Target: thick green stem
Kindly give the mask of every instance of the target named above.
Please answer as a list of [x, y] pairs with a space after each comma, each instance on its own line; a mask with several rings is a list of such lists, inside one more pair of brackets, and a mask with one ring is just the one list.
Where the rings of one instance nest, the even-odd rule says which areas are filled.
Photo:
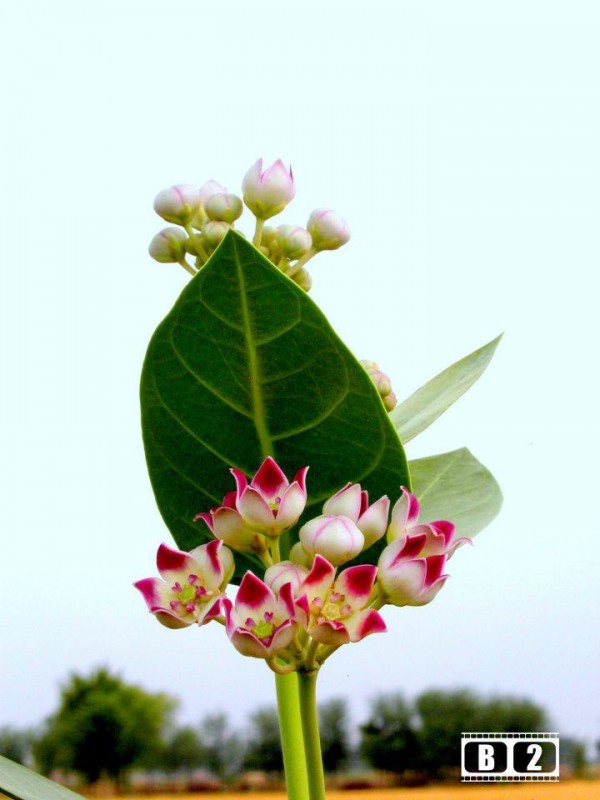
[[258, 248], [261, 246], [263, 229], [264, 227], [265, 220], [258, 217], [256, 219], [255, 234], [254, 232], [253, 242], [254, 246]]
[[278, 708], [288, 800], [311, 800], [309, 793], [305, 763], [302, 716], [301, 715], [297, 672], [275, 676]]
[[302, 721], [310, 797], [310, 800], [326, 800], [324, 775], [318, 721], [316, 695], [317, 670], [311, 670], [310, 672], [298, 672], [300, 705]]

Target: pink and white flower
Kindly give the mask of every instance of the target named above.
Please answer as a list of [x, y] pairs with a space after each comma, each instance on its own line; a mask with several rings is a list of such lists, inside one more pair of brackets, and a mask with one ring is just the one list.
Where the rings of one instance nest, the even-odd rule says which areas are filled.
[[276, 538], [285, 530], [293, 526], [298, 520], [304, 509], [307, 498], [305, 478], [308, 467], [300, 469], [290, 483], [281, 469], [271, 457], [267, 457], [250, 482], [240, 470], [233, 468], [231, 471], [237, 483], [236, 491], [229, 492], [225, 497], [222, 505], [211, 510], [209, 514], [198, 514], [194, 519], [202, 519], [209, 527], [215, 536], [224, 540], [237, 549], [257, 550], [256, 534]]
[[298, 627], [296, 610], [291, 583], [284, 584], [276, 597], [274, 591], [251, 572], [247, 572], [242, 579], [234, 604], [228, 599], [223, 601], [227, 633], [231, 641], [238, 651], [244, 655], [257, 658], [270, 659], [287, 648], [294, 639]]
[[305, 552], [310, 556], [320, 555], [327, 559], [333, 566], [338, 566], [351, 560], [362, 551], [365, 540], [363, 535], [355, 523], [346, 516], [336, 515], [322, 515], [307, 522], [299, 531], [300, 542]]
[[417, 498], [402, 486], [402, 495], [395, 505], [392, 514], [392, 521], [388, 530], [388, 538], [391, 542], [381, 554], [378, 565], [378, 582], [380, 591], [386, 602], [399, 606], [420, 606], [431, 602], [443, 586], [448, 577], [444, 572], [446, 562], [460, 546], [471, 541], [466, 537], [455, 539], [456, 528], [454, 524], [443, 519], [427, 524], [417, 524], [420, 509]]
[[278, 160], [263, 172], [262, 159], [258, 159], [245, 175], [242, 184], [244, 202], [256, 217], [265, 220], [281, 212], [294, 197], [296, 191], [292, 169], [287, 170], [282, 161]]
[[186, 243], [188, 239], [187, 235], [181, 228], [171, 227], [167, 227], [155, 235], [151, 241], [148, 250], [151, 257], [155, 260], [162, 263], [176, 263], [181, 261], [186, 255]]
[[376, 609], [368, 607], [377, 571], [374, 565], [362, 565], [346, 568], [336, 580], [334, 566], [321, 556], [317, 554], [310, 572], [303, 583], [297, 605], [303, 614], [305, 626], [313, 640], [322, 644], [336, 646], [350, 642], [357, 642], [372, 633], [387, 631], [383, 619]]
[[323, 504], [323, 515], [340, 515], [348, 518], [354, 522], [365, 538], [362, 550], [366, 549], [383, 537], [387, 527], [390, 502], [386, 494], [370, 506], [367, 490], [362, 490], [360, 484], [348, 483]]
[[157, 555], [157, 567], [162, 578], [148, 578], [137, 581], [134, 585], [142, 594], [149, 609], [164, 626], [171, 628], [180, 628], [195, 624], [203, 625], [222, 614], [221, 605], [225, 589], [234, 572], [234, 564], [232, 552], [220, 541], [214, 540], [187, 553], [161, 543]]

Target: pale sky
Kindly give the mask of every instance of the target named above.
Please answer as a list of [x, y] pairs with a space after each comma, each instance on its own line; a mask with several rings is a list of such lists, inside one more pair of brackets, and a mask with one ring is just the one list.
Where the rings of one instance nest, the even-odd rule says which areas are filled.
[[[505, 331], [493, 365], [469, 395], [406, 449], [413, 458], [467, 446], [497, 476], [506, 498], [501, 516], [449, 565], [452, 578], [433, 604], [420, 609], [384, 609], [389, 632], [342, 649], [321, 671], [320, 698], [348, 696], [357, 721], [364, 719], [367, 699], [381, 692], [463, 687], [530, 697], [549, 709], [556, 731], [599, 739], [596, 537], [598, 533], [598, 328], [600, 181], [600, 4], [576, 0], [442, 0], [220, 4], [123, 0], [90, 4], [67, 0], [21, 0], [0, 9], [0, 62], [5, 81], [0, 151], [2, 243], [0, 440], [3, 464], [0, 724], [34, 725], [55, 708], [58, 684], [70, 672], [108, 664], [130, 680], [180, 696], [185, 722], [222, 708], [238, 723], [255, 707], [274, 703], [273, 676], [263, 663], [238, 655], [218, 626], [168, 631], [151, 619], [131, 582], [155, 573], [155, 548], [170, 538], [155, 505], [145, 469], [139, 422], [138, 381], [147, 341], [189, 278], [179, 266], [154, 264], [147, 255], [148, 241], [163, 226], [151, 209], [155, 193], [172, 183], [217, 180], [238, 193], [245, 169], [259, 156], [293, 163], [298, 195], [279, 221], [303, 224], [313, 207], [334, 207], [348, 220], [353, 236], [347, 247], [314, 260], [312, 296], [357, 356], [379, 361], [402, 399], [447, 365]], [[240, 227], [253, 228], [247, 211]]]

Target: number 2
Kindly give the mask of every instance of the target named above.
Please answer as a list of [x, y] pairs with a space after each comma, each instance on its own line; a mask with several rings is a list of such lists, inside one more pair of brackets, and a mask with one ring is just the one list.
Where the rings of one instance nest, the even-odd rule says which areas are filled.
[[540, 770], [542, 769], [542, 766], [537, 763], [542, 753], [542, 747], [538, 744], [530, 744], [527, 748], [527, 753], [533, 755], [527, 767], [527, 771]]

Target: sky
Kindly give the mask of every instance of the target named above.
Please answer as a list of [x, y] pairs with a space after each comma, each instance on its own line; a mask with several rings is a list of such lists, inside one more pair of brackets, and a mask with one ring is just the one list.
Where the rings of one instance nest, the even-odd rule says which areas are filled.
[[[450, 563], [452, 579], [432, 604], [419, 609], [384, 609], [389, 632], [344, 648], [321, 670], [320, 698], [348, 697], [356, 721], [364, 720], [370, 699], [380, 693], [469, 686], [482, 692], [528, 696], [548, 709], [555, 730], [593, 741], [600, 738], [597, 557], [598, 515], [598, 328], [600, 177], [600, 4], [581, 0], [435, 0], [226, 3], [113, 0], [92, 5], [70, 0], [21, 0], [0, 9], [0, 65], [5, 82], [0, 140], [2, 242], [0, 444], [2, 475], [0, 589], [4, 611], [0, 639], [0, 724], [35, 725], [56, 708], [58, 686], [69, 673], [107, 664], [132, 682], [179, 696], [185, 723], [222, 709], [238, 724], [257, 706], [274, 704], [273, 676], [262, 662], [238, 655], [217, 625], [171, 632], [154, 622], [131, 583], [155, 572], [155, 548], [170, 537], [157, 510], [145, 468], [137, 401], [140, 370], [148, 340], [189, 279], [181, 267], [154, 263], [147, 255], [148, 241], [163, 226], [151, 209], [155, 193], [176, 182], [201, 184], [212, 177], [238, 193], [244, 173], [257, 157], [293, 163], [298, 195], [279, 220], [303, 225], [313, 207], [333, 207], [347, 219], [353, 234], [348, 246], [314, 260], [312, 297], [356, 356], [378, 361], [403, 399], [443, 368], [505, 331], [493, 363], [472, 391], [406, 448], [411, 459], [467, 446], [497, 477], [506, 498], [500, 517]], [[247, 211], [239, 227], [250, 233], [253, 224]]]

